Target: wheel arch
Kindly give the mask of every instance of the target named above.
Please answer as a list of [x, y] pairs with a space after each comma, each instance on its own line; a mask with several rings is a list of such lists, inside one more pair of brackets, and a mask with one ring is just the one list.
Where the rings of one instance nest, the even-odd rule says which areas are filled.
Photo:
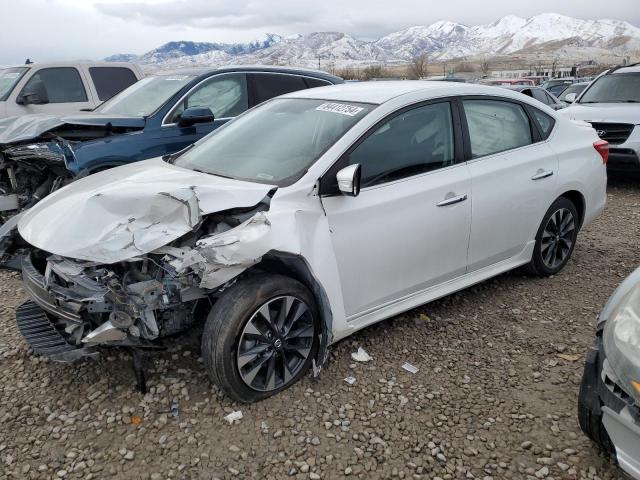
[[579, 223], [580, 227], [582, 226], [585, 218], [586, 206], [586, 202], [585, 198], [583, 194], [577, 190], [568, 190], [559, 196], [558, 198], [565, 198], [572, 202], [575, 206], [578, 213], [579, 219]]
[[332, 327], [333, 317], [328, 296], [325, 290], [316, 278], [307, 262], [302, 256], [285, 252], [272, 250], [263, 256], [261, 261], [250, 269], [249, 272], [253, 271], [270, 272], [288, 276], [302, 283], [315, 297], [320, 317], [321, 336], [320, 342], [315, 361], [314, 376], [317, 376], [320, 367], [324, 366], [327, 356], [327, 346], [332, 342]]

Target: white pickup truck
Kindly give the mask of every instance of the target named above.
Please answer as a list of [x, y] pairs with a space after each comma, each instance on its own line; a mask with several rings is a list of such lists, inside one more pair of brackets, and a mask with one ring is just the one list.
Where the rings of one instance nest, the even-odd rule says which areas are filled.
[[132, 63], [100, 62], [58, 62], [56, 63], [33, 63], [10, 67], [0, 68], [0, 118], [36, 113], [58, 115], [92, 109], [139, 80], [143, 75], [139, 67]]

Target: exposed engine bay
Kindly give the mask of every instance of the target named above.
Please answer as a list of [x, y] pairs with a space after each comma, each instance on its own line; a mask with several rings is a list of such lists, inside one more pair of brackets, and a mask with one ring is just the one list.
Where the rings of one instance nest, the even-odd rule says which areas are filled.
[[269, 207], [269, 196], [256, 207], [217, 213], [206, 216], [195, 230], [169, 245], [144, 255], [112, 264], [76, 260], [50, 254], [36, 249], [24, 260], [23, 273], [25, 285], [35, 302], [58, 319], [58, 331], [69, 344], [79, 347], [99, 345], [141, 347], [150, 346], [154, 340], [184, 331], [209, 311], [216, 292], [248, 267], [260, 261], [261, 256], [235, 261], [224, 247], [242, 242], [247, 235], [258, 238], [268, 231], [269, 223], [264, 213]]

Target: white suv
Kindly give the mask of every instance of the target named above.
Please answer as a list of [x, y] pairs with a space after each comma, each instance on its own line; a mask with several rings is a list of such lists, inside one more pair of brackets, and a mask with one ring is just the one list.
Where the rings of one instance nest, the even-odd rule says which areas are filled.
[[578, 96], [570, 93], [564, 100], [574, 104], [558, 113], [572, 119], [587, 121], [592, 125], [602, 139], [607, 141], [610, 145], [608, 168], [612, 170], [640, 170], [640, 64], [614, 68], [600, 75]]
[[139, 80], [144, 75], [136, 64], [108, 62], [83, 62], [79, 63], [59, 62], [55, 63], [26, 64], [12, 67], [0, 68], [0, 118], [10, 117], [36, 113], [57, 115], [71, 113], [94, 108]]

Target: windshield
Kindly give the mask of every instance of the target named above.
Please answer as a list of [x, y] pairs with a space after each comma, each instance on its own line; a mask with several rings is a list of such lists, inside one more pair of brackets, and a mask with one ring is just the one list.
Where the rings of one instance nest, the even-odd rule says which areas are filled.
[[97, 112], [128, 116], [148, 116], [154, 112], [165, 103], [177, 92], [195, 77], [187, 75], [167, 75], [165, 76], [157, 76], [144, 78], [132, 85], [101, 105], [96, 110]]
[[0, 101], [5, 101], [8, 97], [15, 86], [19, 81], [28, 69], [27, 67], [16, 67], [14, 68], [0, 69]]
[[287, 186], [297, 181], [316, 160], [354, 125], [373, 109], [374, 105], [358, 103], [333, 102], [324, 100], [300, 99], [276, 99], [246, 113], [199, 142], [190, 150], [177, 159], [175, 164], [182, 167], [231, 178], [281, 186]]
[[579, 94], [588, 86], [586, 84], [582, 85], [578, 85], [574, 84], [575, 85], [571, 85], [561, 92], [561, 95], [558, 100], [565, 101], [566, 96], [572, 93]]
[[596, 80], [580, 99], [578, 103], [635, 103], [640, 102], [640, 73], [614, 73], [616, 74], [605, 75]]

